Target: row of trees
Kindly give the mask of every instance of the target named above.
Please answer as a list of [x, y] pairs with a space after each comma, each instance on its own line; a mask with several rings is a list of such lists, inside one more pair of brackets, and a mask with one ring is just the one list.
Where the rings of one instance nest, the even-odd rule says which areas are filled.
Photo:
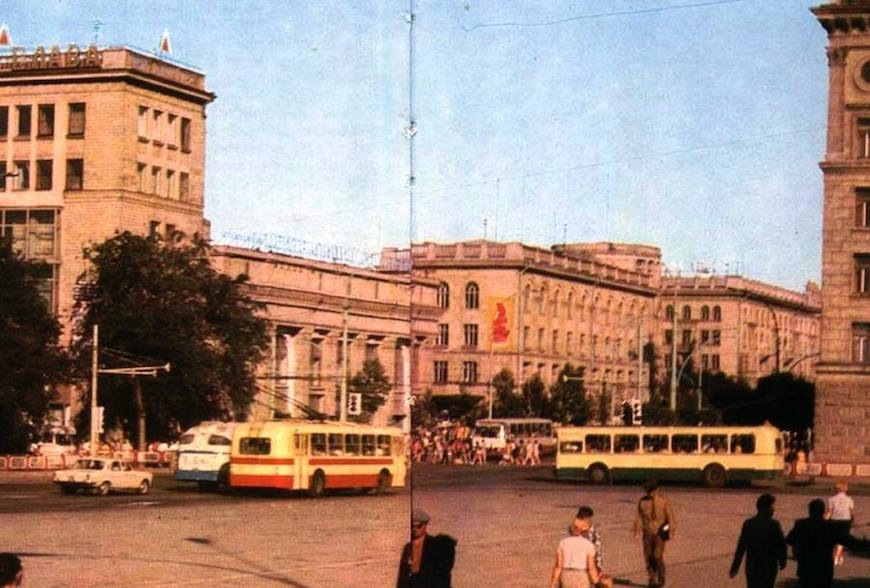
[[[43, 264], [27, 261], [14, 252], [8, 239], [0, 243], [0, 369], [0, 453], [21, 453], [44, 424], [52, 397], [65, 385], [90, 381], [94, 324], [99, 326], [99, 365], [101, 369], [170, 364], [172, 370], [155, 378], [103, 374], [99, 379], [98, 402], [104, 409], [104, 426], [144, 440], [162, 440], [205, 419], [242, 419], [262, 390], [267, 399], [270, 385], [258, 378], [256, 368], [268, 350], [267, 324], [262, 315], [263, 306], [244, 295], [245, 274], [234, 278], [218, 273], [210, 263], [208, 243], [197, 239], [190, 242], [166, 242], [157, 237], [143, 237], [124, 232], [83, 252], [90, 268], [79, 279], [70, 347], [60, 345], [62, 328], [39, 293], [37, 279]], [[384, 403], [391, 386], [382, 365], [374, 359], [367, 361], [360, 372], [348, 378], [348, 391], [361, 393], [364, 421]], [[77, 425], [80, 431], [89, 431], [90, 411], [82, 410]]]
[[[705, 373], [703, 377], [702, 410], [698, 410], [698, 390], [685, 384], [678, 389], [676, 411], [670, 410], [668, 384], [653, 385], [653, 396], [642, 407], [644, 425], [701, 424], [754, 425], [769, 422], [784, 430], [803, 431], [813, 425], [815, 384], [787, 373], [776, 373], [760, 379], [755, 389], [745, 382], [722, 373]], [[514, 417], [531, 416], [549, 418], [555, 421], [570, 425], [603, 424], [610, 421], [613, 399], [609, 391], [590, 393], [584, 385], [579, 368], [566, 363], [555, 382], [548, 387], [536, 373], [518, 387], [510, 370], [504, 369], [493, 378], [493, 417]], [[477, 396], [463, 395], [458, 397], [427, 397], [416, 407], [418, 419], [423, 420], [445, 414], [453, 418], [478, 419], [488, 413], [487, 401]], [[690, 361], [686, 371], [686, 382], [697, 382], [698, 378]]]

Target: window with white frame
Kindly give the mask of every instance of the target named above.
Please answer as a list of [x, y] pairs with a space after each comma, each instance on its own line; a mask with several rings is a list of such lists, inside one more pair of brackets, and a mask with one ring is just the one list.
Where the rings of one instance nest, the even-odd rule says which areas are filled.
[[466, 384], [472, 384], [477, 383], [478, 379], [478, 363], [474, 361], [464, 361], [463, 364], [463, 375], [462, 382]]
[[435, 360], [434, 363], [433, 369], [434, 383], [445, 384], [448, 382], [448, 362], [441, 360]]
[[436, 341], [436, 345], [445, 347], [449, 345], [449, 324], [443, 323], [438, 325], [438, 333]]

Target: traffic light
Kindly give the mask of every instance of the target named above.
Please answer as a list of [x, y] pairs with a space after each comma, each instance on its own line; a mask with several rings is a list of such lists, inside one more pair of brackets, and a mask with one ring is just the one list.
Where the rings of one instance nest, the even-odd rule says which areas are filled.
[[351, 415], [356, 416], [361, 414], [361, 393], [349, 393], [348, 396], [348, 414]]
[[635, 400], [632, 402], [633, 414], [633, 424], [638, 425], [642, 425], [642, 404], [639, 400]]

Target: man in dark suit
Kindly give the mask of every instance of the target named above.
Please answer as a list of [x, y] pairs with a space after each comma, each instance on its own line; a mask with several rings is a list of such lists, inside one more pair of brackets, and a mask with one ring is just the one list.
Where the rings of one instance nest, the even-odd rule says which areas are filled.
[[851, 536], [842, 527], [824, 519], [826, 507], [824, 500], [816, 498], [809, 503], [809, 518], [797, 520], [786, 538], [786, 542], [793, 547], [794, 555], [798, 563], [797, 574], [802, 588], [832, 588], [834, 573], [833, 548], [837, 543], [856, 551], [867, 551], [868, 542]]
[[786, 564], [787, 550], [782, 529], [779, 522], [773, 518], [775, 498], [770, 494], [764, 493], [756, 501], [757, 516], [744, 521], [729, 575], [735, 578], [745, 553], [746, 559], [745, 573], [747, 581], [747, 588], [773, 588], [778, 570], [784, 569]]
[[456, 540], [447, 535], [432, 536], [427, 533], [427, 528], [430, 518], [426, 512], [418, 508], [412, 510], [411, 525], [411, 541], [404, 546], [401, 557], [397, 582], [397, 588], [450, 588], [452, 569], [454, 564]]

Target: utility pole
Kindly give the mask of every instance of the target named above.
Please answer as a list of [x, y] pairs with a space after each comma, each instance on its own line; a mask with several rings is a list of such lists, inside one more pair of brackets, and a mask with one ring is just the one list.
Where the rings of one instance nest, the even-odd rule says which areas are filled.
[[340, 388], [340, 422], [346, 422], [347, 418], [347, 397], [348, 393], [347, 386], [348, 362], [348, 351], [347, 347], [348, 339], [348, 312], [349, 302], [345, 300], [342, 317], [342, 358]]
[[672, 368], [670, 394], [670, 406], [671, 410], [676, 411], [677, 399], [677, 318], [677, 288], [675, 283], [674, 288], [672, 322]]
[[99, 426], [97, 422], [97, 403], [98, 381], [99, 366], [98, 365], [98, 345], [99, 329], [97, 323], [93, 326], [92, 349], [92, 374], [90, 416], [90, 452], [91, 456], [96, 456], [99, 442]]

